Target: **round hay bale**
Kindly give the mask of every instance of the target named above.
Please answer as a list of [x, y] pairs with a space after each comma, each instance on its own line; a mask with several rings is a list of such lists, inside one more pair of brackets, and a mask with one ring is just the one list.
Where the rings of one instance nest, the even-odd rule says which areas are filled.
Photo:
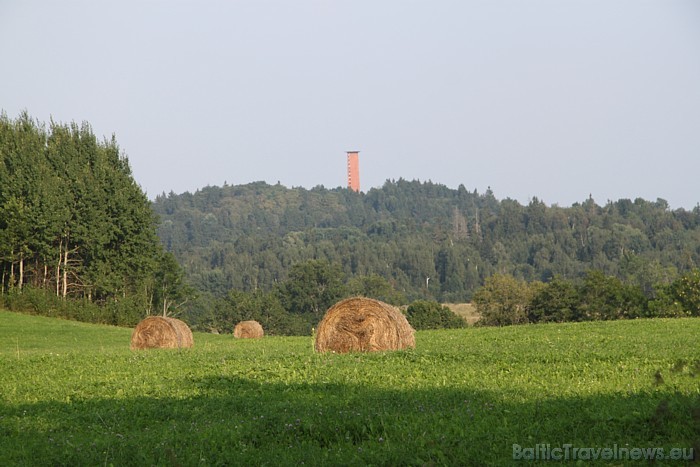
[[133, 331], [130, 346], [132, 350], [154, 348], [188, 348], [193, 346], [193, 335], [187, 324], [180, 320], [174, 318], [157, 316], [150, 316], [141, 321]]
[[398, 350], [415, 347], [415, 341], [414, 330], [405, 317], [397, 308], [377, 300], [361, 297], [356, 297], [339, 301], [328, 310], [318, 326], [315, 343], [315, 351], [320, 352], [333, 351], [338, 353]]
[[235, 338], [261, 338], [264, 336], [264, 332], [263, 328], [259, 322], [253, 320], [249, 320], [240, 322], [235, 326], [233, 334]]

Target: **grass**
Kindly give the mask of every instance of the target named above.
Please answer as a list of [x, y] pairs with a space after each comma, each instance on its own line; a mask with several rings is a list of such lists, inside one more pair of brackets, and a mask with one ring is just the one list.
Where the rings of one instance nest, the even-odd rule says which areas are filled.
[[[532, 449], [537, 445], [603, 448], [618, 446], [698, 449], [700, 428], [700, 319], [663, 319], [417, 332], [417, 350], [391, 353], [335, 355], [313, 353], [311, 337], [272, 337], [236, 341], [230, 336], [195, 333], [195, 348], [184, 350], [129, 351], [130, 330], [5, 312], [0, 314], [0, 450], [5, 465], [496, 465], [513, 464], [513, 444]], [[660, 465], [680, 463], [661, 460]]]

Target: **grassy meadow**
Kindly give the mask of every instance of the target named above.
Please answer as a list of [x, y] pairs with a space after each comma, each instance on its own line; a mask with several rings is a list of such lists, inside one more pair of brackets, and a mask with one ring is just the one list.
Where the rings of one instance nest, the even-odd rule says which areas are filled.
[[[195, 333], [194, 349], [129, 351], [130, 329], [95, 325], [0, 311], [0, 452], [2, 465], [431, 465], [506, 465], [514, 463], [513, 445], [532, 449], [542, 445], [588, 448], [676, 448], [700, 448], [700, 319], [666, 319], [538, 325], [417, 332], [415, 351], [367, 354], [314, 354], [310, 337], [266, 337], [260, 340], [234, 340], [232, 336]], [[693, 461], [656, 459], [659, 465], [686, 465]], [[612, 462], [618, 466], [636, 463], [625, 459]]]

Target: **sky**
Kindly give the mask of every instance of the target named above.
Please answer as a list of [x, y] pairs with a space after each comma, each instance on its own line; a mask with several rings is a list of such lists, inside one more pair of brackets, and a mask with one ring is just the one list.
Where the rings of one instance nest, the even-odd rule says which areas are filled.
[[116, 136], [137, 182], [151, 199], [162, 193], [195, 191], [209, 185], [236, 185], [257, 181], [309, 188], [319, 185], [332, 188], [346, 185], [346, 151], [359, 149], [362, 192], [383, 185], [386, 180], [415, 179], [484, 192], [489, 186], [498, 199], [512, 198], [524, 204], [535, 197], [549, 205], [569, 206], [592, 197], [599, 204], [624, 198], [665, 199], [672, 208], [694, 209], [700, 200], [700, 3], [694, 0], [275, 0], [164, 0], [76, 1], [0, 0], [0, 108], [12, 119], [24, 110], [40, 122], [89, 122], [98, 138]]

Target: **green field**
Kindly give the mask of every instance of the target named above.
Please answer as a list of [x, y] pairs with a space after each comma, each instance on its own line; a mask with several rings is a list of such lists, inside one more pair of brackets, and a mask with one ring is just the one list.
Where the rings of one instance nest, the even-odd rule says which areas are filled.
[[[700, 427], [700, 319], [666, 319], [521, 326], [417, 332], [415, 351], [369, 354], [314, 354], [311, 337], [267, 337], [261, 340], [235, 340], [230, 336], [195, 333], [195, 348], [184, 350], [129, 351], [130, 329], [94, 325], [4, 312], [0, 312], [0, 451], [1, 465], [485, 465], [513, 464], [513, 444], [525, 449], [544, 445], [583, 448], [665, 448], [664, 456], [673, 448], [698, 450]], [[591, 450], [578, 450], [579, 464], [587, 466]], [[662, 460], [658, 464], [685, 465], [691, 460]], [[633, 460], [617, 460], [616, 465], [632, 464]]]

